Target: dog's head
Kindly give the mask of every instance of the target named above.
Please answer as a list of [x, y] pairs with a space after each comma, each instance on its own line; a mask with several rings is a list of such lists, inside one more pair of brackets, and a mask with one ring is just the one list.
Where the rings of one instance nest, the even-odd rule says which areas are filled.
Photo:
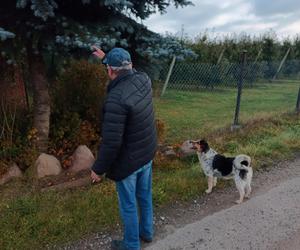
[[191, 139], [190, 143], [192, 144], [192, 149], [197, 150], [197, 151], [206, 153], [209, 149], [209, 146], [206, 140], [202, 139], [200, 140], [192, 141]]

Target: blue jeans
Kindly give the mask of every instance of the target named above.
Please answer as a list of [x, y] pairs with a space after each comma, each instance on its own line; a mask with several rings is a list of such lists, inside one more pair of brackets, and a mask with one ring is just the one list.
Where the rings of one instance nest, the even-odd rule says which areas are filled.
[[[153, 217], [152, 194], [152, 161], [151, 161], [142, 167], [126, 178], [121, 181], [116, 182], [116, 186], [118, 194], [119, 204], [119, 208], [124, 227], [124, 237], [123, 242], [126, 247], [131, 250], [140, 250], [140, 236], [148, 239], [152, 239], [153, 235]], [[139, 208], [139, 216], [138, 216], [138, 206]]]

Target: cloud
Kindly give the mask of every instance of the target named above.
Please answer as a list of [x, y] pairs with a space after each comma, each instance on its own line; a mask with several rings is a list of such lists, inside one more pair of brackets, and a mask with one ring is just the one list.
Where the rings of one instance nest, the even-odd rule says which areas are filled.
[[252, 34], [259, 34], [264, 33], [272, 29], [277, 32], [279, 36], [295, 35], [296, 33], [300, 33], [300, 25], [299, 21], [300, 9], [300, 0], [211, 0], [194, 0], [194, 6], [190, 6], [177, 9], [173, 7], [168, 8], [166, 15], [155, 14], [143, 23], [156, 32], [163, 33], [168, 32], [180, 34], [183, 25], [185, 31], [190, 37], [194, 37], [200, 33], [207, 29], [223, 34], [235, 32], [235, 33], [246, 32]]
[[145, 23], [150, 29], [161, 33], [168, 32], [176, 33], [180, 31], [183, 24], [185, 28], [193, 33], [194, 31], [199, 29], [199, 25], [201, 28], [205, 28], [205, 22], [211, 18], [212, 14], [217, 15], [221, 14], [221, 10], [213, 4], [208, 4], [204, 3], [200, 5], [195, 2], [195, 6], [190, 6], [183, 8], [178, 8], [172, 7], [168, 8], [167, 13], [163, 15], [159, 14], [152, 15]]
[[285, 36], [290, 36], [295, 34], [296, 33], [300, 33], [300, 21], [296, 21], [292, 22], [289, 22], [285, 27], [281, 27], [279, 28], [279, 32], [281, 35], [287, 37]]
[[222, 26], [225, 24], [230, 24], [239, 21], [249, 21], [249, 22], [253, 21], [257, 18], [248, 11], [251, 9], [251, 5], [247, 3], [239, 3], [238, 5], [230, 6], [226, 7], [228, 8], [223, 9], [222, 13], [212, 18], [209, 22], [209, 28]]
[[289, 13], [299, 13], [300, 7], [300, 1], [298, 0], [270, 0], [272, 1], [264, 0], [252, 0], [253, 10], [256, 15], [265, 17], [266, 16], [270, 16], [280, 14], [278, 15]]

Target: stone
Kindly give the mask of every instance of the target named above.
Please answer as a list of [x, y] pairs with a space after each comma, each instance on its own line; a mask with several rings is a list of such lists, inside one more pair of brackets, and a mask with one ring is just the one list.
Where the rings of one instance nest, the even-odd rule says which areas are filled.
[[58, 175], [62, 172], [62, 168], [60, 163], [56, 157], [43, 153], [38, 157], [38, 158], [35, 163], [35, 168], [37, 171], [37, 177], [40, 178], [47, 176]]
[[95, 158], [89, 148], [85, 145], [80, 145], [75, 151], [72, 156], [72, 163], [69, 169], [69, 171], [74, 172], [79, 172], [83, 170], [91, 169], [92, 166], [95, 161]]
[[157, 150], [160, 152], [165, 153], [166, 151], [173, 150], [173, 147], [171, 146], [160, 144], [158, 144]]
[[177, 157], [176, 152], [172, 149], [168, 149], [168, 150], [164, 152], [164, 155], [169, 158], [173, 158], [172, 159]]
[[19, 168], [14, 162], [11, 167], [9, 169], [2, 177], [0, 180], [0, 185], [2, 185], [6, 183], [15, 178], [19, 178], [23, 176], [23, 174], [21, 170]]

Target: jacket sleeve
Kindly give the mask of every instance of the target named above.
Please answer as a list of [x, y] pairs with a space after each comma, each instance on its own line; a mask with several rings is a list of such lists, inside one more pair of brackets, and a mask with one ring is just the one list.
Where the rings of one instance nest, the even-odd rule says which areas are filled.
[[115, 98], [110, 100], [105, 103], [104, 110], [104, 115], [102, 125], [102, 141], [100, 145], [96, 161], [95, 162], [92, 167], [92, 169], [96, 174], [101, 175], [107, 172], [118, 155], [123, 141], [123, 137], [127, 116], [127, 110], [125, 106], [120, 103], [120, 101]]

